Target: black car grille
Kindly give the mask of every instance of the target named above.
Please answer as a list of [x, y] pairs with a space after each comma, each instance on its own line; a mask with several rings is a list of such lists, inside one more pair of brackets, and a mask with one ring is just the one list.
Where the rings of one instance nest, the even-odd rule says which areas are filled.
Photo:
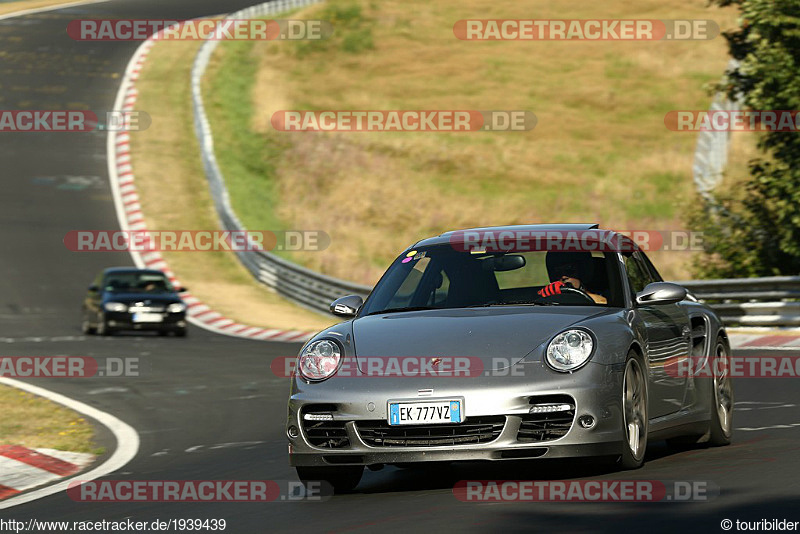
[[391, 426], [385, 421], [361, 421], [356, 423], [357, 429], [361, 437], [366, 444], [377, 447], [403, 447], [452, 446], [488, 443], [498, 438], [503, 429], [506, 420], [505, 416], [470, 417], [466, 422], [457, 424]]
[[575, 414], [574, 410], [568, 411], [520, 415], [521, 422], [517, 437], [518, 441], [527, 443], [551, 441], [562, 437], [567, 434], [572, 425]]

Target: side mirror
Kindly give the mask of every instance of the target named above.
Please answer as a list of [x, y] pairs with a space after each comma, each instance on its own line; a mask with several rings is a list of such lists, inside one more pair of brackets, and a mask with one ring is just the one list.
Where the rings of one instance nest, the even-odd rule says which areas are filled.
[[688, 292], [685, 288], [677, 284], [666, 282], [656, 282], [647, 285], [643, 290], [636, 295], [636, 303], [642, 305], [649, 305], [653, 304], [657, 305], [678, 303], [686, 298]]
[[188, 291], [188, 288], [184, 287], [177, 287], [175, 288], [174, 288], [176, 293], [184, 293]]
[[355, 295], [351, 295], [342, 297], [332, 302], [330, 306], [330, 312], [336, 316], [345, 317], [352, 317], [356, 315], [364, 302], [361, 296]]
[[96, 292], [100, 289], [99, 288], [97, 285], [93, 284], [88, 287], [88, 291], [92, 292]]

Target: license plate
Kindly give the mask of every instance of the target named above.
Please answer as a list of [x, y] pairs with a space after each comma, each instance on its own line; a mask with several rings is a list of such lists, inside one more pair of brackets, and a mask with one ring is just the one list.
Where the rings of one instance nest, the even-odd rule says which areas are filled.
[[444, 400], [442, 401], [412, 402], [389, 402], [389, 425], [438, 424], [459, 423], [463, 422], [462, 400]]
[[150, 323], [161, 322], [163, 321], [163, 316], [158, 313], [148, 313], [140, 312], [138, 313], [134, 313], [132, 317], [132, 322], [146, 322]]

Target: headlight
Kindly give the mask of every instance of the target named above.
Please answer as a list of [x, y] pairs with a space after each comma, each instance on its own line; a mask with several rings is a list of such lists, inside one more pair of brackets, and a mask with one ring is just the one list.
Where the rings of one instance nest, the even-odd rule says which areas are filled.
[[303, 349], [298, 359], [298, 369], [302, 377], [311, 381], [320, 381], [331, 377], [337, 372], [342, 358], [342, 351], [337, 343], [331, 340], [320, 340], [311, 343]]
[[583, 330], [568, 330], [561, 333], [554, 338], [547, 347], [546, 356], [548, 364], [553, 368], [558, 371], [566, 372], [574, 370], [585, 364], [591, 356], [593, 351], [593, 340], [590, 334]]
[[104, 310], [111, 312], [127, 312], [127, 305], [117, 302], [108, 302], [104, 304]]
[[167, 312], [170, 313], [180, 313], [185, 311], [187, 306], [183, 303], [172, 303], [167, 306]]

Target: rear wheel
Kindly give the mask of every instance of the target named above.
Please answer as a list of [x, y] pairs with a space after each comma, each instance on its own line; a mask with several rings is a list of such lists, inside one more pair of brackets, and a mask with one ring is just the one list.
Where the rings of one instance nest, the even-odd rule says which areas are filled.
[[730, 444], [731, 440], [732, 418], [734, 399], [732, 384], [730, 374], [730, 362], [728, 345], [722, 340], [718, 340], [715, 349], [714, 360], [710, 362], [714, 376], [712, 387], [710, 403], [711, 410], [708, 432], [704, 435], [695, 435], [683, 436], [667, 439], [667, 444], [677, 450], [687, 450], [700, 443], [705, 442], [712, 446], [722, 446]]
[[724, 340], [720, 339], [717, 343], [715, 351], [716, 365], [713, 384], [711, 417], [709, 433], [709, 444], [713, 446], [722, 446], [730, 444], [731, 440], [734, 399], [733, 389], [730, 374], [730, 365], [729, 350]]
[[628, 355], [623, 378], [622, 399], [625, 443], [620, 461], [620, 467], [624, 470], [637, 469], [643, 464], [647, 443], [649, 426], [648, 421], [648, 407], [647, 382], [639, 356], [632, 350]]
[[361, 479], [363, 472], [363, 466], [311, 467], [303, 467], [296, 467], [297, 474], [303, 484], [305, 485], [310, 482], [325, 481], [331, 485], [336, 493], [348, 492], [353, 490], [357, 486]]

